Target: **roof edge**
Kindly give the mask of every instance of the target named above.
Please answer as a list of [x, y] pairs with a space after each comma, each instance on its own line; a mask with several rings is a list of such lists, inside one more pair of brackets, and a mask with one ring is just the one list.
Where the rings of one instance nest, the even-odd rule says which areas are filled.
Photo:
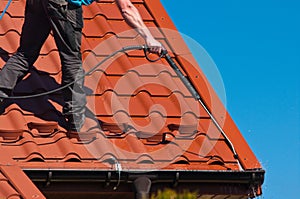
[[[200, 94], [202, 99], [207, 107], [212, 113], [218, 123], [222, 124], [222, 128], [225, 132], [229, 139], [233, 144], [239, 156], [242, 165], [245, 170], [252, 169], [263, 169], [261, 164], [248, 144], [229, 113], [210, 83], [199, 65], [195, 59], [188, 46], [182, 49], [183, 45], [176, 45], [174, 46], [170, 45], [175, 55], [175, 59], [179, 62], [180, 66], [187, 75], [191, 82], [195, 88]], [[145, 0], [146, 5], [149, 7], [159, 27], [165, 29], [169, 29], [177, 31], [177, 28], [159, 0]], [[168, 32], [163, 31], [166, 37], [167, 41], [171, 38], [173, 45], [175, 40], [180, 43], [185, 43], [183, 39], [180, 35], [168, 35]], [[199, 71], [202, 78], [200, 78], [196, 75]], [[197, 70], [193, 67], [198, 66]]]
[[[42, 199], [45, 198], [43, 194], [40, 191], [33, 183], [25, 174], [19, 166], [17, 166], [16, 162], [6, 153], [0, 145], [0, 170], [8, 180], [11, 185], [22, 197], [23, 198], [38, 198]], [[23, 188], [26, 187], [26, 189]]]
[[[234, 171], [210, 171], [196, 170], [192, 171], [182, 170], [171, 170], [147, 171], [143, 170], [126, 172], [127, 171], [107, 170], [77, 170], [59, 169], [53, 170], [45, 169], [41, 170], [35, 169], [24, 169], [24, 171], [32, 181], [39, 185], [43, 186], [47, 183], [48, 188], [51, 186], [55, 187], [58, 182], [60, 186], [65, 183], [67, 185], [80, 183], [83, 186], [89, 186], [92, 184], [104, 184], [109, 190], [109, 186], [116, 191], [116, 185], [120, 185], [120, 191], [124, 191], [129, 183], [130, 185], [139, 177], [144, 176], [150, 179], [155, 187], [156, 184], [161, 185], [157, 187], [166, 187], [170, 186], [175, 189], [179, 189], [188, 185], [192, 189], [197, 189], [204, 194], [209, 194], [203, 186], [215, 187], [220, 187], [220, 185], [232, 187], [228, 190], [223, 190], [222, 194], [255, 195], [261, 195], [261, 186], [263, 183], [265, 170]], [[43, 191], [43, 187], [39, 187], [42, 191]], [[94, 190], [96, 191], [101, 192], [101, 190]]]

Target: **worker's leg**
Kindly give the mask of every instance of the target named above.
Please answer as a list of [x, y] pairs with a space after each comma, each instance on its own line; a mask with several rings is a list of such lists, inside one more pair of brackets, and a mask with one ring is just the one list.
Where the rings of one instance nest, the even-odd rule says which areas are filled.
[[76, 7], [69, 4], [67, 5], [60, 5], [49, 1], [48, 6], [48, 10], [54, 36], [60, 54], [62, 67], [62, 84], [65, 85], [70, 83], [76, 81], [73, 85], [63, 91], [64, 96], [65, 104], [63, 108], [63, 112], [67, 118], [69, 126], [69, 130], [75, 131], [79, 131], [83, 124], [85, 119], [85, 113], [86, 97], [85, 93], [83, 89], [84, 80], [83, 78], [84, 72], [82, 68], [81, 43], [82, 29], [83, 26], [82, 9], [81, 7]]
[[23, 25], [22, 30], [20, 41], [20, 45], [16, 53], [9, 59], [0, 72], [0, 90], [8, 95], [22, 77], [28, 73], [29, 69], [34, 63], [38, 57], [41, 48], [44, 42], [48, 36], [50, 31], [50, 25], [48, 21], [44, 11], [41, 3], [43, 0], [29, 0], [26, 2], [25, 15], [25, 20]]

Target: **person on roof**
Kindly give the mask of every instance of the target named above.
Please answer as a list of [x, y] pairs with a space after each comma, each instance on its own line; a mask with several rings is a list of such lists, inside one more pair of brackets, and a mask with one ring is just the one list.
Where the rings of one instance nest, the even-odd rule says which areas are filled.
[[[0, 72], [0, 103], [4, 98], [9, 96], [17, 83], [29, 72], [29, 68], [34, 64], [38, 57], [42, 46], [52, 30], [55, 42], [58, 49], [61, 61], [62, 75], [62, 86], [71, 83], [78, 78], [78, 81], [63, 91], [63, 96], [65, 103], [62, 110], [68, 124], [67, 131], [79, 132], [85, 120], [85, 115], [86, 95], [83, 89], [84, 81], [83, 77], [84, 73], [82, 66], [81, 41], [83, 24], [82, 5], [88, 5], [97, 0], [26, 0], [25, 13], [25, 18], [20, 39], [20, 43], [16, 53], [9, 59]], [[115, 0], [116, 3], [126, 22], [140, 34], [145, 40], [146, 45], [149, 47], [151, 52], [159, 54], [162, 50], [162, 45], [152, 35], [149, 30], [145, 25], [138, 11], [130, 0]]]

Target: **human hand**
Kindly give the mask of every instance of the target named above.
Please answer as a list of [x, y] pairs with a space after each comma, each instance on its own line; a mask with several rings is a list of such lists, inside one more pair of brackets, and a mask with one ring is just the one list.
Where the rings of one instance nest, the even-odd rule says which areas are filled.
[[149, 51], [149, 52], [159, 54], [161, 54], [164, 49], [161, 43], [152, 37], [148, 38], [145, 39], [147, 47]]

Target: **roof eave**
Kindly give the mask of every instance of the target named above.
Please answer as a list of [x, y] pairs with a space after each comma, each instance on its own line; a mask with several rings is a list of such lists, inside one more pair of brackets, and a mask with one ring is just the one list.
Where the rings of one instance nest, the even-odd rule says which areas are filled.
[[[122, 171], [122, 172], [114, 170], [67, 170], [63, 169], [59, 170], [47, 169], [40, 170], [36, 169], [26, 169], [24, 171], [35, 184], [40, 188], [42, 192], [49, 190], [56, 191], [62, 190], [69, 193], [74, 192], [75, 193], [80, 190], [73, 188], [78, 185], [81, 189], [80, 193], [85, 192], [86, 191], [96, 193], [103, 194], [103, 191], [119, 192], [132, 192], [132, 184], [139, 177], [144, 176], [150, 179], [152, 183], [152, 191], [154, 191], [168, 187], [174, 188], [179, 190], [183, 189], [187, 189], [198, 192], [200, 194], [213, 194], [217, 193], [221, 195], [238, 195], [245, 196], [261, 194], [261, 186], [264, 180], [264, 170], [234, 171], [214, 171], [192, 170], [168, 170], [150, 171], [140, 170]], [[84, 189], [84, 187], [88, 187], [88, 189]]]

